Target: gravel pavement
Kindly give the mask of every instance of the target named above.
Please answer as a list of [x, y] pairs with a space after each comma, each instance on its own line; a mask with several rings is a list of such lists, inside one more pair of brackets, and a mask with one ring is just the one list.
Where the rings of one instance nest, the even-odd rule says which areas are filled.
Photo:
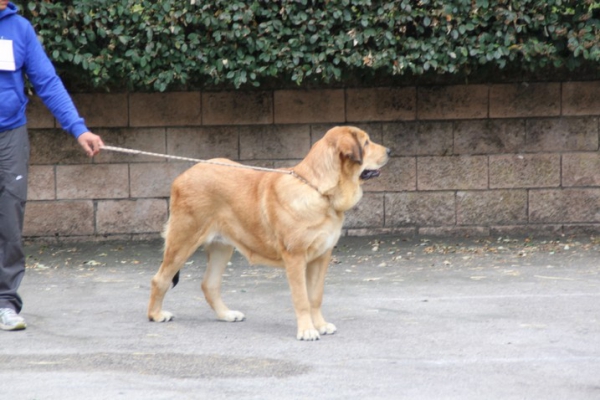
[[497, 238], [489, 239], [408, 239], [394, 236], [342, 238], [335, 251], [326, 284], [324, 315], [339, 331], [316, 342], [298, 342], [290, 294], [283, 270], [250, 265], [236, 253], [223, 281], [224, 302], [247, 315], [245, 321], [234, 323], [218, 322], [203, 298], [200, 288], [205, 257], [199, 250], [183, 269], [180, 284], [166, 295], [165, 308], [175, 314], [174, 322], [152, 323], [145, 317], [151, 279], [161, 262], [161, 241], [81, 243], [55, 245], [27, 244], [28, 269], [21, 288], [28, 328], [20, 332], [0, 332], [0, 399], [87, 399], [408, 399], [413, 400], [468, 399], [600, 399], [600, 239], [590, 238], [539, 240]]

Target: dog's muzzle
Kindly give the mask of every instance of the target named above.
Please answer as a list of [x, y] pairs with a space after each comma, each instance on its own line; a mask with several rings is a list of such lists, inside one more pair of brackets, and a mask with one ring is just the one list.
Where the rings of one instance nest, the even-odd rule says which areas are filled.
[[380, 176], [380, 170], [365, 170], [361, 173], [360, 178], [360, 179], [364, 180], [368, 180]]

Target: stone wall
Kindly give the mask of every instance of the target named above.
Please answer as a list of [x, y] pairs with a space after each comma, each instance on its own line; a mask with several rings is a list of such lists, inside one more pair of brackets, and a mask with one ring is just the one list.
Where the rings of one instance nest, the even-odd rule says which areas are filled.
[[[369, 132], [374, 140], [391, 148], [393, 157], [380, 178], [365, 183], [365, 197], [347, 216], [345, 235], [396, 233], [408, 235], [462, 235], [479, 236], [589, 234], [600, 232], [600, 154], [599, 147], [600, 81], [578, 82], [343, 89], [234, 92], [193, 92], [150, 94], [76, 94], [73, 99], [92, 130], [103, 137], [105, 144], [196, 158], [227, 157], [247, 164], [274, 167], [293, 165], [309, 151], [310, 146], [332, 126], [344, 124], [359, 126]], [[26, 210], [25, 236], [66, 240], [157, 237], [167, 217], [170, 184], [189, 164], [148, 157], [105, 152], [89, 161], [72, 138], [60, 130], [51, 114], [34, 98], [28, 110], [31, 145], [30, 200]]]

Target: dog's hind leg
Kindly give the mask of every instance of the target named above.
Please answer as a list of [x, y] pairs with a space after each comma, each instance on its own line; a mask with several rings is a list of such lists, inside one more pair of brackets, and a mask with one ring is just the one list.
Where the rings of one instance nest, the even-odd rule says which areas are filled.
[[226, 266], [232, 255], [234, 249], [231, 245], [215, 241], [206, 245], [205, 249], [208, 259], [208, 265], [201, 285], [207, 302], [215, 312], [219, 320], [230, 322], [242, 321], [246, 318], [242, 312], [230, 310], [224, 303], [221, 297], [221, 290], [222, 276], [225, 270]]
[[174, 317], [170, 312], [162, 310], [163, 301], [166, 293], [174, 282], [173, 280], [176, 275], [183, 266], [185, 262], [194, 252], [198, 248], [200, 243], [199, 239], [200, 235], [190, 226], [181, 226], [177, 224], [178, 221], [172, 216], [168, 224], [165, 241], [165, 248], [162, 263], [158, 271], [153, 278], [151, 282], [151, 291], [148, 309], [148, 317], [150, 321], [162, 322], [169, 321]]
[[331, 250], [325, 253], [325, 254], [309, 263], [307, 266], [307, 286], [309, 299], [311, 307], [311, 316], [316, 329], [323, 335], [336, 333], [337, 328], [332, 324], [327, 322], [322, 315], [321, 308], [324, 290], [325, 278], [331, 256]]

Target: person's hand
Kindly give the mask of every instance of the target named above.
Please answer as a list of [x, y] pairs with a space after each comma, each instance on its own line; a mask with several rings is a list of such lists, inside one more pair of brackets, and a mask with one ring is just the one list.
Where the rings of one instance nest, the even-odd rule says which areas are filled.
[[104, 144], [101, 138], [97, 135], [93, 133], [88, 131], [80, 135], [77, 139], [78, 142], [84, 150], [89, 157], [92, 157], [99, 153], [101, 148]]

